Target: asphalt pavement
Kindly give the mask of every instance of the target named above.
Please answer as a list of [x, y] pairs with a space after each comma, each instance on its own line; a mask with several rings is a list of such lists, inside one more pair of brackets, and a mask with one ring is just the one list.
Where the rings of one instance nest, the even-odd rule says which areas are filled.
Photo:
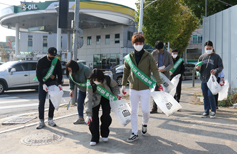
[[[203, 105], [198, 102], [195, 94], [201, 92], [199, 82], [194, 89], [191, 86], [191, 80], [183, 81], [183, 90], [181, 99], [181, 103], [182, 108], [181, 112], [177, 112], [169, 117], [160, 112], [157, 114], [151, 114], [148, 126], [148, 132], [146, 136], [141, 135], [142, 116], [141, 109], [139, 109], [138, 127], [139, 131], [139, 139], [132, 143], [127, 143], [126, 140], [131, 134], [131, 123], [124, 127], [120, 124], [113, 113], [111, 113], [113, 121], [110, 128], [109, 142], [105, 143], [101, 142], [97, 145], [93, 147], [89, 145], [91, 136], [87, 125], [73, 125], [72, 123], [78, 118], [75, 106], [71, 106], [68, 112], [64, 106], [59, 109], [55, 114], [61, 114], [54, 119], [58, 127], [52, 127], [48, 126], [41, 130], [35, 130], [36, 124], [30, 122], [20, 128], [4, 132], [0, 132], [0, 153], [7, 154], [17, 153], [32, 154], [48, 154], [83, 153], [95, 154], [102, 153], [111, 153], [142, 154], [146, 153], [153, 154], [161, 153], [162, 154], [236, 154], [237, 152], [237, 110], [229, 108], [220, 108], [217, 112], [217, 116], [215, 119], [205, 118], [200, 118], [203, 111]], [[43, 140], [50, 143], [46, 145], [26, 145], [22, 143], [26, 141], [40, 144], [42, 140], [38, 140], [37, 135], [42, 136], [42, 134], [48, 134]], [[62, 137], [54, 135], [54, 139], [60, 139], [60, 141], [53, 143], [51, 139], [47, 138], [52, 134], [56, 134]], [[24, 139], [32, 135], [35, 137], [28, 140]], [[130, 103], [128, 98], [123, 98], [129, 103]], [[7, 96], [11, 98], [15, 96]], [[17, 128], [19, 125], [15, 125]]]

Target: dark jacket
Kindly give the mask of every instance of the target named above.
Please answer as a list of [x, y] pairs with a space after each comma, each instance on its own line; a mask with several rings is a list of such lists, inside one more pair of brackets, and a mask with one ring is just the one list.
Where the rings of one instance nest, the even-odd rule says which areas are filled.
[[217, 54], [215, 53], [211, 53], [213, 54], [204, 54], [200, 56], [199, 61], [199, 62], [203, 62], [203, 63], [200, 70], [200, 78], [202, 82], [203, 83], [207, 83], [210, 77], [210, 72], [212, 69], [216, 69], [217, 71], [215, 75], [218, 79], [218, 75], [223, 69], [224, 68], [223, 65], [221, 57]]
[[[162, 73], [169, 79], [170, 79], [170, 74], [169, 70], [173, 67], [173, 62], [172, 58], [173, 59], [171, 55], [168, 51], [164, 50], [163, 64], [165, 67], [165, 69], [166, 71]], [[159, 52], [158, 50], [154, 50], [151, 54], [153, 57], [156, 63], [158, 63], [159, 59]]]
[[[132, 61], [134, 65], [136, 65], [138, 69], [148, 76], [149, 78], [151, 75], [151, 71], [153, 74], [153, 75], [157, 82], [157, 86], [158, 85], [162, 84], [157, 67], [153, 58], [150, 53], [145, 50], [144, 51], [144, 52], [138, 64], [138, 66], [137, 64], [135, 56], [135, 51], [131, 52], [130, 55]], [[133, 89], [138, 91], [141, 90], [145, 90], [150, 88], [142, 81], [138, 78], [136, 76], [131, 69], [128, 63], [125, 60], [124, 65], [124, 69], [122, 85], [125, 86], [127, 85], [127, 81], [129, 81], [130, 90], [131, 89]]]
[[[79, 70], [76, 74], [72, 75], [74, 81], [78, 83], [85, 83], [87, 82], [87, 78], [88, 78], [91, 72], [91, 69], [83, 64], [84, 63], [78, 62]], [[75, 84], [70, 78], [69, 76], [70, 83], [69, 81], [70, 88], [71, 90], [75, 90], [74, 89]], [[82, 87], [76, 84], [76, 86], [81, 90], [79, 91], [86, 92], [86, 87]]]
[[[51, 62], [53, 61], [49, 61], [47, 58], [47, 56], [45, 56], [40, 59], [39, 60], [37, 64], [36, 73], [37, 78], [40, 83], [41, 85], [42, 83], [42, 85], [46, 83], [54, 82], [58, 81], [57, 82], [58, 84], [62, 84], [62, 71], [61, 64], [60, 60], [58, 60], [55, 68], [52, 75], [56, 76], [55, 77], [55, 79], [53, 79], [49, 78], [46, 82], [43, 81], [43, 77], [45, 77], [48, 71], [51, 66]], [[57, 77], [57, 80], [56, 79]]]
[[[177, 75], [179, 74], [183, 75], [185, 70], [184, 61], [183, 61], [171, 76], [171, 79]], [[174, 66], [175, 64], [179, 59], [181, 57], [178, 56], [174, 59], [173, 57], [173, 60]]]

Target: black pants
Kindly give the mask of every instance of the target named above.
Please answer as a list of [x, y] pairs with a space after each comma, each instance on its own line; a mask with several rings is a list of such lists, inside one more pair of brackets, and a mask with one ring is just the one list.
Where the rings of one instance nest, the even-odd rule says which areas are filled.
[[182, 79], [182, 75], [179, 80], [179, 82], [176, 88], [176, 92], [174, 97], [177, 102], [180, 102], [181, 93]]
[[[157, 110], [157, 105], [153, 99], [153, 106], [152, 110]], [[155, 90], [156, 91], [158, 91], [159, 88], [158, 85], [156, 85]]]
[[[38, 94], [39, 104], [38, 109], [39, 115], [39, 119], [44, 119], [44, 113], [45, 105], [45, 101], [47, 94], [47, 92], [43, 90], [43, 86], [40, 84], [39, 83], [38, 90]], [[51, 118], [52, 119], [54, 115], [54, 111], [55, 109], [50, 99], [49, 101], [49, 105], [48, 118]], [[47, 86], [54, 85], [56, 85], [56, 82], [49, 82], [51, 83], [46, 83]]]
[[99, 131], [99, 110], [101, 104], [102, 107], [102, 116], [100, 117], [101, 121], [101, 136], [104, 137], [108, 137], [110, 132], [109, 127], [112, 121], [112, 119], [110, 115], [111, 109], [109, 102], [109, 100], [103, 97], [101, 97], [101, 101], [99, 105], [93, 108], [92, 111], [92, 121], [89, 126], [90, 131], [92, 135], [91, 141], [93, 142], [97, 142], [98, 144], [100, 136]]
[[[219, 94], [215, 95], [216, 107], [217, 109], [218, 107], [218, 95]], [[220, 82], [220, 78], [218, 76], [217, 81], [219, 84]]]

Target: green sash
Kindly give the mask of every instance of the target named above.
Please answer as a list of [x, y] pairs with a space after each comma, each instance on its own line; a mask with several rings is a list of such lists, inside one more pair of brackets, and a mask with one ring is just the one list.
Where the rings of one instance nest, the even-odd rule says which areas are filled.
[[75, 82], [71, 74], [69, 72], [69, 76], [72, 81], [79, 86], [83, 87], [87, 87], [87, 83], [79, 83]]
[[138, 78], [148, 86], [151, 88], [152, 88], [156, 85], [156, 81], [154, 81], [140, 70], [134, 65], [130, 57], [130, 55], [129, 53], [126, 57], [125, 55], [125, 59], [133, 72], [136, 76]]
[[171, 73], [173, 74], [180, 65], [184, 60], [185, 59], [179, 58], [177, 62], [176, 60], [176, 62], [172, 68], [170, 70]]
[[[97, 92], [102, 96], [109, 100], [110, 100], [110, 96], [115, 102], [117, 99], [117, 97], [109, 91], [102, 87], [103, 86], [97, 85]], [[92, 87], [89, 80], [87, 80], [87, 87], [91, 89], [92, 89]]]
[[[43, 77], [43, 82], [46, 82], [52, 75], [56, 66], [58, 59], [56, 58], [54, 58], [51, 63], [51, 65], [45, 77]], [[37, 81], [38, 80], [37, 77], [37, 75], [33, 80], [33, 81]]]

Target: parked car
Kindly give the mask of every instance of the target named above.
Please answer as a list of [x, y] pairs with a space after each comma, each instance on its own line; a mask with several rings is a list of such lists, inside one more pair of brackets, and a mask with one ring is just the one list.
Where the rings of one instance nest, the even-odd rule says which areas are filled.
[[32, 80], [35, 78], [36, 74], [36, 67], [37, 61], [10, 61], [12, 62], [7, 62], [1, 65], [0, 68], [0, 94], [4, 93], [5, 90], [18, 89], [37, 89], [38, 87], [38, 82]]
[[[185, 65], [185, 69], [184, 74], [182, 78], [182, 80], [184, 80], [188, 78], [192, 79], [193, 72], [195, 65], [195, 64], [190, 63], [186, 63]], [[195, 79], [197, 79], [197, 76], [195, 71]]]
[[114, 67], [108, 71], [103, 72], [106, 73], [104, 74], [109, 76], [112, 77], [116, 82], [117, 80], [118, 85], [121, 86], [122, 84], [122, 80], [124, 68], [124, 64], [120, 64], [122, 65], [118, 65]]

